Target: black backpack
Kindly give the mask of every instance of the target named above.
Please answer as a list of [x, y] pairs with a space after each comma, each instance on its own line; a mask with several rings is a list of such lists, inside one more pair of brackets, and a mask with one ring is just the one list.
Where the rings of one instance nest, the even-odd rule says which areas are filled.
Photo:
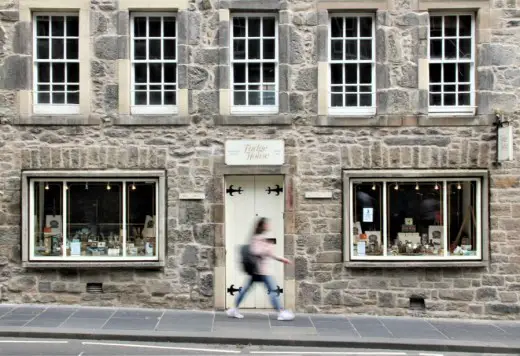
[[241, 247], [242, 267], [243, 271], [249, 275], [256, 275], [258, 271], [257, 270], [258, 257], [251, 253], [250, 249], [250, 245], [244, 245]]

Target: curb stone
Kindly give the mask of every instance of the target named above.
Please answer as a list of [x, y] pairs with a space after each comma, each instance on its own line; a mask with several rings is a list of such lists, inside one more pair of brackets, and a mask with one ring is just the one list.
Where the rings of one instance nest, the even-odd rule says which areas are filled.
[[483, 353], [520, 354], [520, 343], [513, 345], [508, 345], [501, 343], [447, 341], [443, 340], [441, 345], [438, 340], [411, 339], [407, 342], [382, 338], [366, 338], [362, 340], [358, 339], [304, 335], [297, 337], [285, 335], [281, 336], [273, 335], [266, 337], [252, 337], [246, 334], [231, 336], [227, 333], [207, 332], [194, 333], [158, 332], [143, 334], [141, 330], [109, 331], [100, 332], [86, 329], [78, 329], [74, 331], [50, 331], [43, 328], [0, 328], [0, 337], [37, 338], [126, 341], [186, 343], [197, 344], [222, 344], [268, 346], [285, 346], [308, 347], [336, 348], [395, 349], [415, 351], [464, 352]]

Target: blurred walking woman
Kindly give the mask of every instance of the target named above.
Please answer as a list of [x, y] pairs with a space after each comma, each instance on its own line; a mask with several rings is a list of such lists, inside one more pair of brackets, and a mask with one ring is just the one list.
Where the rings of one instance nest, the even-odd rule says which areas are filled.
[[[232, 308], [227, 311], [228, 316], [241, 319], [243, 315], [239, 313], [239, 306], [248, 291], [255, 282], [263, 282], [268, 289], [272, 291], [276, 290], [276, 284], [270, 272], [270, 263], [272, 259], [279, 261], [286, 264], [292, 263], [288, 259], [274, 255], [274, 245], [269, 234], [269, 221], [265, 218], [261, 218], [257, 223], [251, 242], [249, 246], [251, 255], [255, 256], [256, 260], [256, 272], [251, 275], [245, 286], [238, 294], [235, 303], [235, 308]], [[294, 320], [294, 314], [287, 310], [282, 310], [280, 304], [278, 297], [275, 293], [269, 293], [272, 305], [278, 312], [278, 320]]]

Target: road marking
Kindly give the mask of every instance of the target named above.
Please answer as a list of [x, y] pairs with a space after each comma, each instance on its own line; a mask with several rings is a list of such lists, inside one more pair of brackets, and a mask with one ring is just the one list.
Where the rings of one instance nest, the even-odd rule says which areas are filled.
[[418, 355], [423, 356], [444, 356], [443, 354], [433, 353], [421, 353]]
[[150, 345], [132, 344], [112, 343], [90, 342], [82, 342], [83, 345], [87, 345], [110, 346], [123, 347], [136, 348], [140, 348], [163, 349], [171, 350], [190, 351], [204, 352], [225, 353], [239, 354], [242, 351], [224, 350], [211, 349], [195, 348], [188, 348], [178, 347], [162, 346]]
[[57, 341], [43, 340], [39, 341], [35, 340], [0, 340], [0, 343], [30, 343], [39, 344], [37, 343], [46, 344], [65, 344], [69, 342], [67, 341]]
[[345, 355], [345, 356], [349, 355], [372, 356], [406, 356], [407, 354], [403, 352], [330, 352], [314, 351], [316, 352], [308, 351], [251, 351], [250, 354], [275, 354], [298, 355]]

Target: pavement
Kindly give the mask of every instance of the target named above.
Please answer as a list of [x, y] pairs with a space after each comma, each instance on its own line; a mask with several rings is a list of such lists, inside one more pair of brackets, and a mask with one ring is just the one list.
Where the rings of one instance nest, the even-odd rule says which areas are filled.
[[110, 340], [140, 342], [157, 342], [224, 345], [241, 345], [365, 349], [410, 350], [445, 352], [462, 352], [520, 354], [520, 321], [499, 321], [397, 317], [359, 316], [312, 314], [297, 314], [294, 321], [277, 321], [275, 312], [243, 312], [245, 319], [231, 319], [223, 312], [103, 307], [20, 305], [0, 304], [0, 337], [9, 338], [65, 339], [86, 340]]

